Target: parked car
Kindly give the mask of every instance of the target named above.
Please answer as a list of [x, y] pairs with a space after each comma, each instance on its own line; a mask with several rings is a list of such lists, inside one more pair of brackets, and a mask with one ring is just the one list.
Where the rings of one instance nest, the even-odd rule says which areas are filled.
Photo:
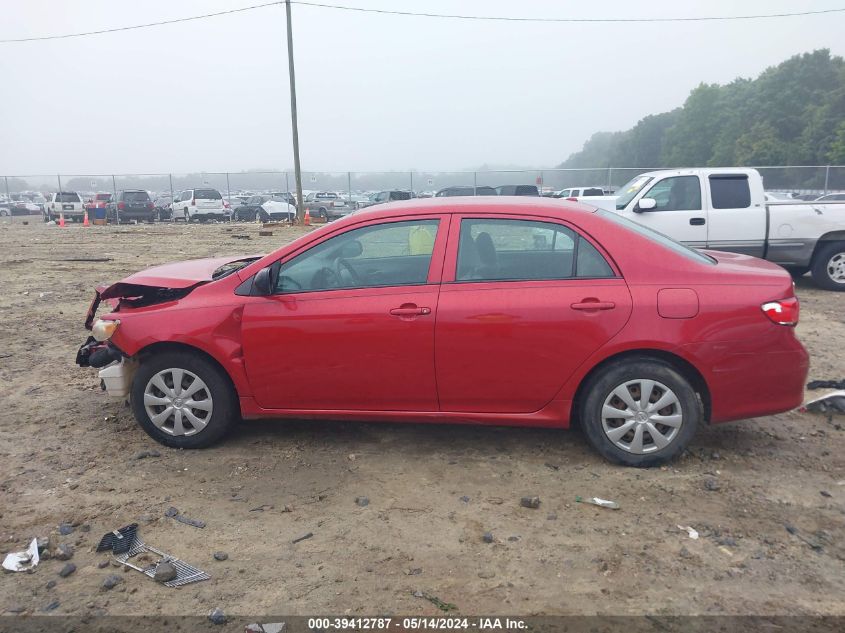
[[261, 194], [259, 195], [254, 195], [248, 198], [241, 204], [235, 207], [232, 218], [235, 221], [261, 221], [260, 214], [260, 208], [263, 203], [270, 199], [270, 194]]
[[147, 191], [135, 189], [120, 190], [113, 199], [106, 205], [106, 215], [109, 222], [118, 222], [139, 221], [154, 222], [157, 216], [153, 202]]
[[840, 202], [845, 201], [845, 193], [831, 193], [815, 198], [815, 201], [820, 202], [829, 202], [836, 201]]
[[388, 190], [378, 192], [372, 195], [370, 199], [371, 202], [364, 207], [364, 208], [375, 205], [395, 201], [409, 200], [415, 197], [414, 192], [405, 190]]
[[535, 185], [503, 185], [496, 188], [497, 195], [506, 196], [538, 196], [540, 195], [538, 187]]
[[178, 194], [171, 205], [173, 219], [183, 220], [187, 222], [194, 220], [202, 221], [211, 220], [228, 220], [231, 213], [224, 204], [223, 197], [218, 190], [211, 188], [196, 188], [185, 190]]
[[336, 192], [311, 192], [305, 198], [305, 210], [309, 210], [309, 215], [314, 218], [321, 218], [327, 222], [347, 215], [354, 211], [353, 205], [340, 197]]
[[[633, 466], [655, 466], [680, 454], [700, 426], [788, 411], [802, 403], [809, 357], [794, 333], [800, 311], [790, 275], [776, 264], [742, 254], [695, 251], [616, 213], [542, 199], [417, 200], [393, 203], [325, 225], [262, 257], [223, 257], [156, 266], [97, 291], [85, 321], [92, 334], [77, 352], [77, 364], [96, 368], [108, 394], [128, 400], [143, 431], [167, 446], [196, 449], [220, 440], [239, 419], [272, 418], [463, 422], [566, 428], [577, 418], [591, 444], [609, 460]], [[107, 301], [113, 310], [96, 318], [100, 302]]]
[[162, 194], [155, 198], [154, 202], [153, 202], [156, 213], [159, 220], [169, 220], [173, 218], [172, 210], [171, 206], [172, 202], [172, 197], [166, 194]]
[[112, 198], [112, 193], [102, 192], [104, 193], [96, 193], [89, 198], [85, 204], [85, 209], [89, 216], [89, 220], [93, 220], [96, 214], [96, 209], [106, 209]]
[[262, 222], [277, 221], [285, 221], [292, 222], [296, 220], [297, 209], [295, 205], [289, 202], [291, 196], [282, 194], [272, 194], [269, 198], [260, 205], [257, 212], [259, 217], [257, 219]]
[[58, 220], [62, 215], [66, 220], [75, 221], [82, 221], [85, 212], [83, 202], [78, 193], [62, 191], [50, 194], [45, 205], [44, 218], [45, 221], [53, 221]]
[[602, 187], [594, 186], [590, 187], [573, 187], [561, 190], [555, 193], [552, 197], [559, 198], [571, 198], [588, 197], [603, 196], [607, 194]]
[[450, 197], [473, 196], [489, 196], [498, 195], [496, 191], [493, 187], [485, 186], [480, 186], [476, 187], [470, 186], [453, 186], [441, 189], [434, 194], [434, 197]]
[[640, 174], [621, 189], [621, 196], [584, 198], [585, 203], [609, 210], [661, 232], [690, 246], [737, 252], [765, 258], [782, 266], [798, 277], [809, 271], [818, 287], [845, 292], [845, 204], [827, 200], [828, 206], [813, 203], [769, 204], [764, 194], [762, 178], [757, 170], [742, 168], [709, 168], [702, 169], [663, 170]]

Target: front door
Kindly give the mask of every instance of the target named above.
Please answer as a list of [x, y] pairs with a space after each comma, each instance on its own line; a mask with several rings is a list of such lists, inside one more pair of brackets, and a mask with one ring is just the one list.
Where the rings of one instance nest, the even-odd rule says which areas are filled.
[[389, 411], [438, 411], [434, 371], [434, 329], [446, 228], [438, 229], [442, 218], [429, 215], [403, 221], [377, 220], [339, 233], [283, 262], [278, 270], [275, 295], [253, 299], [244, 306], [242, 333], [246, 371], [258, 405], [266, 409]]
[[592, 242], [564, 224], [516, 217], [454, 217], [438, 308], [436, 338], [436, 372], [442, 412], [527, 413], [538, 411], [548, 404], [578, 367], [622, 328], [631, 313], [632, 300], [626, 284]]
[[700, 178], [696, 175], [666, 177], [653, 184], [643, 195], [637, 203], [636, 209], [643, 199], [654, 199], [657, 205], [652, 209], [639, 212], [627, 211], [622, 214], [627, 218], [667, 235], [691, 247], [706, 248], [708, 236], [708, 214], [703, 204]]

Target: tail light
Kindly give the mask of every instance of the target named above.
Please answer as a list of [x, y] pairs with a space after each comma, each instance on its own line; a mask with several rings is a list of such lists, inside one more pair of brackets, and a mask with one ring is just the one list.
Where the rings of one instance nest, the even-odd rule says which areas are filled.
[[147, 204], [146, 202], [146, 208], [151, 209], [155, 208], [152, 202], [148, 202]]
[[196, 206], [196, 199], [194, 198], [192, 198], [191, 204], [192, 206]]
[[125, 208], [125, 203], [121, 201], [122, 202], [118, 202], [117, 208], [120, 210], [124, 210]]
[[775, 324], [787, 326], [796, 326], [799, 320], [799, 302], [796, 296], [784, 299], [764, 303], [761, 307], [765, 315]]

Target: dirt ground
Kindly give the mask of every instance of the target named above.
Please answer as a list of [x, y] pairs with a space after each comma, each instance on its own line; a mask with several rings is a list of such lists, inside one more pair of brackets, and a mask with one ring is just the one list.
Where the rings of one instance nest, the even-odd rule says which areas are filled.
[[[437, 600], [454, 605], [453, 614], [845, 614], [845, 418], [796, 412], [702, 429], [686, 454], [668, 467], [638, 471], [609, 465], [590, 451], [580, 432], [454, 426], [267, 421], [243, 423], [223, 444], [202, 451], [172, 451], [155, 443], [137, 427], [128, 408], [101, 393], [93, 370], [75, 367], [75, 352], [88, 335], [81, 325], [95, 286], [155, 264], [196, 257], [267, 252], [301, 233], [301, 228], [277, 229], [272, 237], [259, 237], [256, 225], [173, 225], [59, 228], [42, 224], [39, 217], [0, 219], [0, 554], [23, 549], [33, 537], [54, 534], [57, 543], [73, 544], [76, 572], [65, 579], [57, 575], [66, 561], [44, 559], [33, 573], [0, 574], [0, 613], [204, 615], [217, 606], [229, 614], [441, 614]], [[136, 521], [145, 541], [210, 573], [211, 580], [171, 590], [135, 572], [97, 566], [108, 557], [93, 551], [102, 533]], [[845, 294], [823, 292], [801, 279], [802, 320], [797, 332], [812, 354], [811, 379], [845, 379]], [[574, 502], [576, 495], [605, 497], [621, 504], [617, 512]], [[164, 517], [170, 506], [208, 524], [201, 530]], [[524, 495], [540, 495], [540, 509], [519, 507]], [[101, 587], [106, 576], [116, 573], [124, 580], [112, 590]], [[691, 526], [701, 535], [696, 541], [677, 526]], [[69, 535], [58, 534], [62, 522], [75, 527]], [[229, 554], [224, 562], [212, 558], [218, 550]], [[70, 261], [85, 258], [110, 258], [107, 262]], [[358, 496], [369, 497], [369, 506], [356, 505]]]

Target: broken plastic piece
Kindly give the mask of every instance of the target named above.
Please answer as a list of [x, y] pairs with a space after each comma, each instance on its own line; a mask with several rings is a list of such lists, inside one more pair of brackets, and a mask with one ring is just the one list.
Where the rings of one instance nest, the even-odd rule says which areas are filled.
[[[115, 560], [124, 565], [141, 572], [153, 579], [158, 565], [163, 562], [170, 563], [176, 570], [177, 574], [175, 579], [162, 583], [168, 587], [176, 587], [199, 581], [210, 579], [209, 574], [192, 566], [185, 562], [153, 547], [145, 544], [135, 532], [131, 538], [130, 547], [127, 552], [114, 556]], [[144, 568], [132, 564], [129, 560], [140, 553], [151, 553], [161, 557], [159, 561]]]
[[678, 530], [686, 531], [691, 539], [696, 540], [699, 538], [699, 533], [693, 528], [689, 526], [684, 526], [678, 525]]
[[185, 524], [198, 528], [202, 528], [206, 527], [206, 522], [199, 520], [186, 517], [180, 513], [175, 507], [171, 507], [165, 512], [165, 516]]
[[602, 499], [597, 497], [583, 498], [579, 496], [576, 496], [575, 501], [581, 503], [586, 503], [602, 507], [616, 510], [620, 508], [619, 504], [614, 501]]
[[33, 571], [40, 561], [37, 538], [34, 538], [26, 550], [7, 554], [2, 564], [3, 568], [13, 572]]
[[110, 550], [115, 554], [121, 554], [128, 551], [137, 531], [138, 523], [134, 523], [105, 534], [101, 539], [96, 549], [98, 552]]
[[828, 393], [823, 396], [809, 401], [800, 407], [800, 411], [825, 413], [830, 412], [838, 412], [845, 413], [845, 390], [839, 390]]

